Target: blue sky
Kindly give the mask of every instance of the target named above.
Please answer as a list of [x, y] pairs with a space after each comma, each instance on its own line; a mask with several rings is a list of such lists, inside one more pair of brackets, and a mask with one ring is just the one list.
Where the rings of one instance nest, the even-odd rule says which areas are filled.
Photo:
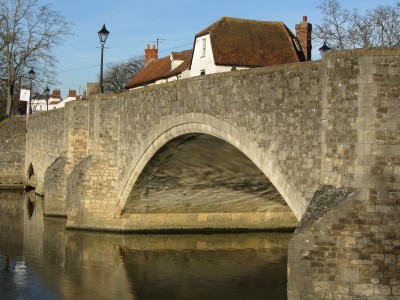
[[[163, 39], [159, 45], [159, 57], [167, 56], [172, 51], [180, 51], [191, 48], [195, 34], [208, 26], [223, 16], [273, 21], [282, 21], [295, 33], [294, 26], [301, 21], [303, 16], [308, 16], [308, 21], [313, 24], [319, 23], [321, 15], [317, 7], [323, 0], [197, 0], [169, 0], [71, 0], [67, 1], [55, 0], [40, 0], [52, 4], [54, 9], [59, 11], [73, 23], [74, 36], [68, 36], [63, 44], [54, 49], [54, 53], [59, 61], [57, 67], [58, 79], [61, 83], [57, 86], [50, 86], [51, 91], [56, 88], [61, 89], [62, 96], [66, 97], [69, 89], [74, 89], [78, 92], [84, 90], [87, 82], [96, 82], [99, 73], [100, 57], [99, 39], [97, 33], [104, 23], [110, 32], [106, 45], [104, 56], [105, 67], [108, 62], [121, 62], [133, 56], [142, 55], [146, 44], [154, 44], [157, 38]], [[341, 0], [342, 6], [348, 8], [357, 8], [361, 11], [381, 5], [394, 5], [398, 0], [355, 0], [349, 1]], [[313, 53], [314, 59], [318, 58], [318, 48], [322, 45], [313, 45]]]

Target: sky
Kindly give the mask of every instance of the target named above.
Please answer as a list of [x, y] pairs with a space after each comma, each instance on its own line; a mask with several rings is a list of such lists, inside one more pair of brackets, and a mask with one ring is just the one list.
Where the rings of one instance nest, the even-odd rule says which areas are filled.
[[[144, 50], [147, 44], [154, 44], [159, 37], [159, 57], [164, 57], [169, 55], [171, 51], [181, 51], [192, 48], [195, 34], [199, 32], [224, 16], [270, 21], [282, 21], [294, 33], [296, 24], [302, 21], [303, 16], [307, 16], [310, 24], [319, 24], [321, 17], [320, 11], [317, 7], [323, 0], [170, 0], [71, 0], [67, 1], [59, 0], [40, 0], [41, 3], [51, 3], [54, 10], [58, 11], [74, 24], [72, 28], [73, 35], [66, 37], [62, 45], [56, 47], [53, 51], [58, 60], [57, 69], [58, 81], [61, 83], [56, 86], [49, 86], [50, 90], [61, 89], [62, 97], [66, 98], [69, 89], [76, 90], [78, 94], [82, 94], [88, 82], [96, 82], [100, 71], [100, 60], [101, 52], [99, 38], [97, 32], [105, 25], [110, 34], [105, 44], [104, 57], [104, 65], [105, 71], [108, 63], [114, 63], [123, 62], [132, 57], [144, 54]], [[382, 5], [394, 5], [399, 0], [340, 0], [343, 7], [348, 9], [357, 8], [360, 12]], [[313, 59], [320, 59], [318, 48], [323, 45], [313, 45]]]

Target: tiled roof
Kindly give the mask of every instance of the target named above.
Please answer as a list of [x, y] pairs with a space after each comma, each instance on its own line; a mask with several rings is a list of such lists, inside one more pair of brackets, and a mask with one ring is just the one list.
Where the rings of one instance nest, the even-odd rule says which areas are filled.
[[195, 38], [210, 34], [210, 35], [215, 64], [220, 65], [225, 65], [255, 67], [298, 62], [304, 60], [302, 52], [296, 50], [293, 39], [296, 38], [291, 31], [281, 22], [262, 21], [224, 17], [219, 20], [197, 34]]
[[62, 101], [52, 101], [47, 104], [51, 105], [54, 105], [59, 103]]
[[186, 51], [178, 52], [171, 52], [172, 58], [175, 60], [180, 60], [184, 61], [191, 58], [192, 50], [184, 50]]
[[183, 61], [180, 65], [172, 70], [170, 70], [166, 75], [165, 73], [165, 78], [167, 78], [181, 74], [181, 73], [189, 68], [192, 54], [193, 50], [184, 50], [186, 51], [178, 52], [172, 52], [171, 54], [174, 60], [178, 60]]
[[175, 69], [171, 70], [171, 63], [170, 56], [154, 60], [149, 61], [132, 79], [127, 85], [128, 89], [153, 83], [158, 80], [168, 78], [179, 74], [185, 70], [189, 67], [192, 50], [187, 50], [180, 52], [173, 52], [174, 59], [179, 60], [184, 60], [184, 62]]

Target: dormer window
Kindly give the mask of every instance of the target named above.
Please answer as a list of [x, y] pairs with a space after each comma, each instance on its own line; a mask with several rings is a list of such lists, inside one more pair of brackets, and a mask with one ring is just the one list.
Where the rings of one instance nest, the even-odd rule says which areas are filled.
[[201, 56], [204, 57], [206, 56], [206, 38], [203, 38], [202, 41], [202, 50], [201, 54], [202, 52]]
[[294, 37], [293, 41], [298, 52], [301, 52], [302, 50], [300, 45], [297, 39], [295, 38]]

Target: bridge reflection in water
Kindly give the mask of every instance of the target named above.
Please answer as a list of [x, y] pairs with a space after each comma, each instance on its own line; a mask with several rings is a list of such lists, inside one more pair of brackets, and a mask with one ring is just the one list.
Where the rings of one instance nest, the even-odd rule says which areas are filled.
[[287, 276], [286, 272], [287, 256], [287, 245], [291, 233], [263, 233], [196, 235], [123, 235], [65, 230], [65, 219], [43, 217], [43, 200], [31, 193], [0, 192], [0, 289], [3, 299], [15, 299], [19, 297], [47, 299], [213, 299], [286, 299]]

